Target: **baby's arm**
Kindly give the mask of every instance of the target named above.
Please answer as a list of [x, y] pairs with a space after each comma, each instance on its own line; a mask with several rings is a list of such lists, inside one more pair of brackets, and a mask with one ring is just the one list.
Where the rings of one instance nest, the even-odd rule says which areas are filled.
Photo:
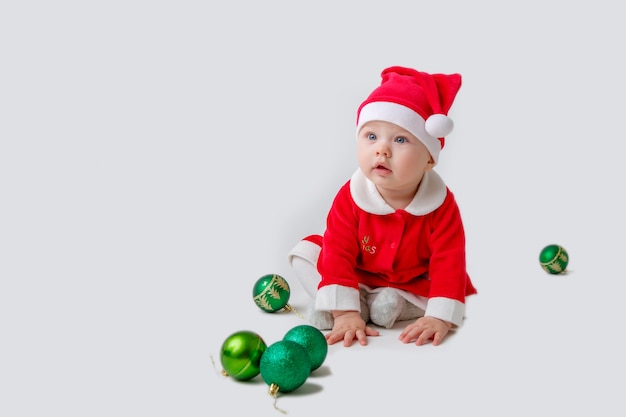
[[330, 332], [326, 334], [326, 338], [329, 344], [333, 344], [341, 340], [344, 340], [344, 346], [348, 347], [352, 345], [354, 340], [358, 340], [361, 345], [367, 345], [367, 336], [378, 336], [380, 332], [370, 327], [368, 327], [358, 311], [333, 311], [334, 323], [333, 328]]
[[433, 345], [436, 346], [440, 344], [448, 333], [453, 324], [434, 317], [427, 316], [419, 318], [414, 322], [406, 326], [400, 335], [399, 340], [404, 343], [409, 343], [414, 341], [416, 345], [420, 346], [431, 340]]

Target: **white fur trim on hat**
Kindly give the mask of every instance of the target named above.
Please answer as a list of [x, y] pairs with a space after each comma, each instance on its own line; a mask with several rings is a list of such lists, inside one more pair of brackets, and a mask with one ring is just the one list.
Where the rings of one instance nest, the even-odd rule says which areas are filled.
[[[444, 137], [445, 135], [435, 137], [429, 132], [431, 128], [429, 121], [429, 130], [426, 129], [426, 122], [419, 114], [405, 106], [391, 102], [377, 101], [366, 104], [360, 111], [357, 127], [357, 135], [364, 124], [370, 121], [384, 121], [392, 123], [399, 126], [408, 131], [419, 139], [426, 147], [429, 151], [436, 165], [439, 154], [441, 150], [441, 144], [438, 137]], [[441, 120], [434, 120], [432, 128], [432, 134], [440, 133]], [[434, 115], [429, 117], [429, 120], [433, 118]], [[445, 115], [440, 115], [446, 117]]]

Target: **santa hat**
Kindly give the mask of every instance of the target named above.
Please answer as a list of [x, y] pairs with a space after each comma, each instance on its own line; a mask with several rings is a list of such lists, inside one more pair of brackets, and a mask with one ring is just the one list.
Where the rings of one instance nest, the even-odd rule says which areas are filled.
[[440, 151], [444, 146], [444, 137], [452, 131], [454, 126], [452, 121], [447, 115], [461, 84], [461, 74], [430, 74], [406, 67], [394, 66], [384, 69], [381, 74], [382, 82], [368, 97], [360, 106], [357, 113], [357, 134], [365, 123], [372, 121], [385, 121], [393, 123], [405, 129], [415, 136], [427, 147], [436, 164]]

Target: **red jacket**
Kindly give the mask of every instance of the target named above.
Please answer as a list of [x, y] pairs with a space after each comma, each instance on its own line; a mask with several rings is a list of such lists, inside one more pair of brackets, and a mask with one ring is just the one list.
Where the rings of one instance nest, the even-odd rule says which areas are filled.
[[[437, 298], [438, 312], [433, 314], [440, 318], [458, 323], [463, 314], [465, 296], [477, 293], [466, 270], [465, 247], [465, 234], [459, 209], [452, 193], [434, 171], [427, 172], [412, 203], [404, 209], [395, 210], [386, 204], [371, 182], [358, 170], [338, 192], [333, 202], [327, 218], [327, 227], [322, 240], [318, 266], [322, 279], [318, 287], [318, 308], [336, 309], [331, 305], [336, 295], [330, 295], [337, 290], [331, 286], [349, 287], [358, 290], [360, 284], [373, 288], [380, 287], [394, 287], [419, 297]], [[445, 307], [451, 313], [441, 313], [442, 302]], [[425, 315], [431, 315], [427, 307]]]

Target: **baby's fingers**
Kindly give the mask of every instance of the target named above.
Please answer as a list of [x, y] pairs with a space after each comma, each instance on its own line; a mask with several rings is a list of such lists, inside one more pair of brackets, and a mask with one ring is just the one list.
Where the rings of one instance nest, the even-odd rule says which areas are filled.
[[365, 328], [365, 334], [368, 336], [379, 336], [380, 334], [381, 333], [377, 330], [369, 326]]
[[345, 333], [343, 332], [336, 331], [332, 331], [328, 333], [325, 335], [328, 344], [331, 345], [340, 341], [344, 339]]
[[437, 334], [434, 330], [430, 329], [425, 329], [420, 333], [415, 342], [416, 345], [419, 346], [423, 345], [427, 343], [432, 339], [435, 334]]

